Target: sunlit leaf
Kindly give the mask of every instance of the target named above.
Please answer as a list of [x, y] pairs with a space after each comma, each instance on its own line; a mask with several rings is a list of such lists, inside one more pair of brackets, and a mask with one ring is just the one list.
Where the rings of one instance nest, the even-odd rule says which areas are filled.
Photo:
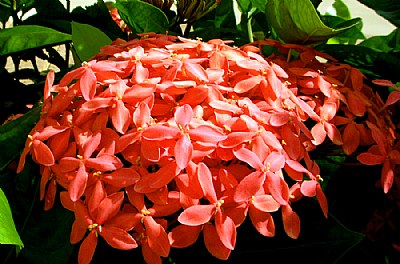
[[167, 29], [169, 22], [167, 16], [158, 8], [154, 6], [143, 1], [134, 0], [128, 1], [121, 1], [116, 2], [115, 6], [118, 10], [121, 17], [125, 22], [131, 28], [133, 32], [138, 33], [154, 32], [157, 33], [165, 33]]
[[72, 21], [72, 40], [75, 50], [81, 61], [87, 61], [99, 52], [100, 48], [111, 43], [112, 41], [108, 36], [99, 29], [87, 24], [83, 24]]
[[288, 43], [310, 44], [320, 42], [328, 39], [351, 28], [360, 23], [360, 19], [354, 19], [346, 21], [346, 23], [340, 25], [340, 28], [331, 28], [325, 25], [321, 20], [312, 3], [308, 0], [270, 0], [267, 5], [266, 12], [268, 20], [279, 38]]
[[0, 240], [0, 244], [10, 244], [15, 245], [19, 247], [19, 249], [22, 249], [24, 245], [17, 231], [16, 230], [11, 211], [7, 198], [1, 188], [0, 189]]
[[351, 19], [351, 14], [349, 9], [345, 3], [341, 0], [335, 0], [333, 4], [332, 5], [336, 12], [336, 16], [340, 17], [347, 20]]
[[0, 46], [0, 55], [10, 55], [18, 52], [25, 51], [30, 49], [41, 48], [48, 46], [52, 46], [70, 41], [71, 39], [71, 35], [60, 32], [50, 28], [40, 26], [32, 25], [22, 25], [11, 28], [2, 29], [0, 32], [0, 43], [2, 43]]
[[[361, 19], [360, 22], [356, 25], [348, 30], [345, 31], [335, 36], [330, 38], [327, 43], [330, 44], [350, 44], [355, 45], [358, 41], [366, 39], [365, 35], [362, 32], [363, 23]], [[341, 26], [342, 25], [346, 25], [343, 23], [349, 23], [344, 19], [338, 16], [336, 16], [326, 15], [321, 17], [321, 18], [326, 25], [332, 28], [340, 28]]]

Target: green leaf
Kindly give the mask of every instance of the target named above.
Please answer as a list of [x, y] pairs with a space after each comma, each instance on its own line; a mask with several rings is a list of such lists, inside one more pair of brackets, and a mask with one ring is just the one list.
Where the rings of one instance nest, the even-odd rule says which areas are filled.
[[398, 28], [397, 28], [388, 35], [386, 36], [377, 36], [371, 37], [365, 40], [358, 45], [362, 46], [367, 47], [372, 49], [376, 51], [388, 53], [389, 52], [400, 52], [400, 29]]
[[12, 14], [11, 10], [10, 8], [5, 6], [0, 2], [0, 22], [4, 24], [9, 18]]
[[267, 5], [268, 0], [250, 0], [251, 3], [253, 7], [257, 8], [258, 9], [263, 12], [265, 11], [266, 3]]
[[71, 35], [60, 32], [50, 28], [40, 26], [30, 25], [22, 25], [11, 28], [7, 28], [0, 31], [0, 43], [3, 43], [0, 47], [0, 55], [10, 55], [14, 53], [25, 51], [32, 49], [55, 45], [67, 42], [71, 40]]
[[280, 39], [287, 43], [311, 44], [321, 42], [326, 40], [355, 26], [362, 21], [359, 19], [348, 20], [346, 24], [339, 28], [331, 28], [325, 25], [320, 19], [316, 10], [310, 1], [311, 0], [269, 0], [267, 6], [266, 13], [269, 22]]
[[[236, 23], [234, 11], [233, 2], [231, 1], [223, 1], [215, 7], [215, 11], [214, 24], [216, 28], [227, 28], [236, 29]], [[203, 20], [199, 20], [198, 23], [204, 22], [203, 21]]]
[[335, 0], [332, 6], [335, 10], [336, 12], [336, 16], [340, 17], [347, 20], [351, 19], [351, 15], [350, 11], [345, 3], [341, 0]]
[[36, 14], [30, 16], [22, 21], [26, 25], [38, 25], [48, 27], [60, 31], [64, 33], [71, 34], [70, 15], [67, 11], [63, 4], [58, 0], [42, 0], [38, 1], [35, 1], [35, 6]]
[[268, 0], [237, 0], [238, 7], [240, 11], [240, 12], [244, 13], [255, 12], [251, 9], [257, 9], [263, 12], [265, 11], [266, 3], [267, 5]]
[[237, 2], [238, 8], [241, 13], [246, 13], [250, 12], [252, 5], [251, 6], [251, 1], [247, 0], [237, 0]]
[[38, 15], [42, 16], [42, 19], [55, 19], [58, 15], [58, 19], [67, 15], [68, 15], [68, 12], [64, 6], [60, 1], [61, 0], [41, 0], [39, 1], [35, 1], [35, 8]]
[[40, 112], [40, 107], [35, 107], [29, 111], [29, 112], [15, 120], [9, 122], [5, 124], [0, 127], [0, 149], [3, 151], [0, 151], [0, 171], [2, 171], [11, 161], [17, 157], [25, 145], [26, 137], [35, 124], [39, 118]]
[[76, 52], [78, 56], [81, 61], [86, 61], [90, 59], [98, 53], [99, 53], [101, 47], [105, 46], [111, 43], [112, 41], [108, 36], [99, 29], [87, 24], [83, 24], [72, 21], [72, 41]]
[[[74, 247], [70, 242], [70, 236], [72, 224], [74, 220], [74, 213], [64, 208], [61, 203], [58, 197], [59, 191], [63, 190], [62, 187], [58, 187], [55, 203], [52, 209], [47, 211], [43, 211], [43, 201], [39, 200], [40, 186], [40, 166], [32, 160], [30, 154], [27, 158], [24, 169], [20, 174], [15, 174], [15, 171], [7, 170], [0, 178], [0, 185], [6, 193], [12, 210], [15, 224], [21, 238], [24, 243], [24, 247], [17, 256], [9, 254], [8, 259], [4, 264], [9, 263], [53, 264], [59, 264], [76, 263], [76, 258], [69, 262]], [[6, 252], [0, 245], [0, 261]]]
[[[355, 232], [346, 227], [333, 216], [331, 214], [327, 220], [318, 209], [318, 204], [311, 199], [302, 199], [301, 201], [292, 204], [295, 212], [299, 214], [301, 221], [301, 231], [298, 239], [290, 239], [284, 232], [280, 215], [273, 215], [276, 232], [273, 238], [261, 236], [256, 230], [248, 218], [237, 230], [237, 238], [235, 250], [232, 251], [228, 261], [230, 263], [306, 263], [311, 264], [358, 263], [356, 262], [342, 262], [358, 248], [364, 237], [361, 233]], [[171, 249], [170, 257], [177, 263], [186, 263], [187, 256], [196, 256], [196, 263], [219, 263], [223, 264], [225, 262], [217, 262], [208, 254], [199, 254], [199, 252], [206, 251], [203, 241], [198, 241], [190, 247], [179, 249]], [[253, 262], [249, 260], [262, 259], [266, 261]]]
[[129, 1], [117, 1], [115, 6], [118, 10], [121, 17], [134, 33], [145, 33], [149, 32], [162, 33], [166, 33], [169, 23], [167, 16], [158, 8], [148, 3], [136, 0], [131, 0]]
[[35, 2], [37, 1], [33, 0], [19, 0], [21, 1], [16, 1], [17, 5], [17, 10], [21, 10], [23, 14], [24, 14], [33, 8], [34, 8]]
[[[330, 44], [350, 44], [354, 45], [358, 42], [357, 41], [366, 39], [366, 38], [362, 32], [362, 27], [363, 25], [362, 20], [360, 23], [346, 31], [343, 32], [329, 39], [327, 43]], [[347, 25], [344, 23], [350, 23], [346, 20], [338, 16], [334, 16], [326, 15], [321, 17], [321, 18], [326, 25], [333, 28], [342, 27], [342, 25]]]
[[21, 249], [25, 246], [24, 245], [17, 231], [16, 230], [11, 211], [8, 201], [4, 193], [0, 187], [0, 240], [0, 244], [10, 244], [18, 246], [20, 250]]
[[26, 261], [21, 261], [18, 263], [62, 264], [67, 264], [70, 257], [73, 251], [73, 245], [70, 244], [70, 237], [71, 227], [74, 220], [74, 214], [61, 206], [60, 202], [56, 202], [53, 208], [48, 211], [43, 211], [41, 207], [36, 207], [33, 215], [28, 220], [23, 233], [20, 235], [25, 243], [25, 247], [20, 253], [18, 259], [23, 259]]
[[317, 9], [320, 4], [321, 4], [322, 0], [311, 0], [312, 3], [315, 9]]
[[396, 0], [378, 0], [380, 1], [372, 0], [358, 0], [358, 1], [374, 10], [377, 13], [389, 21], [394, 25], [398, 27], [400, 27], [400, 1]]
[[79, 6], [74, 9], [73, 10], [70, 15], [73, 21], [78, 22], [84, 24], [88, 24], [93, 26], [99, 29], [107, 35], [111, 40], [116, 40], [114, 39], [121, 38], [126, 39], [127, 37], [121, 29], [113, 19], [107, 6], [102, 0], [97, 0], [97, 3], [90, 6], [83, 7]]
[[12, 4], [11, 0], [0, 0], [0, 6], [3, 6], [11, 9], [13, 5]]
[[342, 62], [347, 63], [357, 68], [372, 79], [372, 78], [381, 79], [386, 79], [390, 80], [394, 82], [400, 81], [400, 77], [398, 73], [400, 72], [400, 59], [393, 55], [386, 53], [382, 52], [378, 52], [370, 48], [357, 45], [329, 44], [327, 45], [321, 45], [316, 48], [319, 50], [325, 52], [329, 54], [338, 60]]

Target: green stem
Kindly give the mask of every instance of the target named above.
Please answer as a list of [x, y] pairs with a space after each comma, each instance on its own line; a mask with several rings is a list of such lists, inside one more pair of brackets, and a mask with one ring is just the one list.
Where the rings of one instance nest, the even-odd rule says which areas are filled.
[[248, 14], [250, 13], [243, 13], [241, 14], [240, 27], [243, 33], [243, 35], [247, 35], [247, 37], [249, 41], [249, 43], [252, 43], [254, 41], [253, 36], [251, 24], [251, 15]]
[[251, 15], [247, 20], [247, 31], [249, 42], [250, 43], [254, 42], [252, 28], [252, 22]]
[[190, 31], [192, 27], [192, 23], [188, 22], [186, 25], [186, 27], [184, 31], [184, 37], [187, 38], [188, 38]]
[[[65, 51], [66, 49], [65, 57], [66, 65], [65, 65], [68, 70], [70, 57], [71, 48], [70, 43], [66, 43], [68, 44], [65, 44]], [[71, 15], [70, 8], [71, 10], [70, 4], [70, 0], [67, 0], [67, 7], [68, 19], [71, 20]]]

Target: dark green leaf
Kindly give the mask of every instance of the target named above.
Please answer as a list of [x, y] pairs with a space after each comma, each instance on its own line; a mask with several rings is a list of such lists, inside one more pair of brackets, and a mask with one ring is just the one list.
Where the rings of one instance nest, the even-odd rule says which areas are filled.
[[209, 41], [207, 40], [218, 38], [226, 40], [235, 40], [240, 34], [237, 29], [236, 25], [236, 21], [234, 12], [233, 1], [231, 0], [229, 1], [223, 1], [213, 10], [209, 13], [202, 19], [198, 20], [193, 23], [193, 31], [189, 32], [189, 37], [194, 38], [199, 37], [203, 39], [203, 41]]
[[380, 15], [389, 21], [394, 25], [398, 27], [400, 27], [400, 1], [396, 0], [378, 0], [380, 1], [372, 0], [357, 0], [360, 2], [364, 4], [372, 9]]
[[258, 10], [263, 12], [265, 11], [265, 7], [268, 1], [269, 0], [237, 0], [238, 7], [241, 13], [248, 13], [253, 12], [252, 9], [258, 9]]
[[71, 40], [71, 35], [59, 32], [53, 29], [40, 26], [28, 25], [22, 25], [11, 28], [4, 29], [0, 31], [0, 43], [3, 43], [0, 47], [0, 55], [8, 55], [19, 52], [25, 51], [30, 49], [41, 48], [52, 45], [55, 45], [67, 42]]
[[317, 9], [320, 4], [322, 1], [323, 0], [311, 0], [312, 3], [315, 9]]
[[373, 50], [387, 53], [390, 52], [400, 52], [400, 29], [398, 28], [386, 36], [375, 36], [367, 39], [360, 43], [359, 45], [373, 49]]
[[87, 6], [84, 8], [80, 6], [76, 7], [71, 13], [72, 20], [83, 24], [88, 24], [100, 29], [111, 39], [114, 40], [118, 38], [126, 38], [120, 27], [115, 22], [112, 18], [110, 14], [109, 10], [106, 4], [101, 0], [97, 0], [97, 3], [90, 6]]
[[40, 111], [40, 107], [35, 107], [27, 113], [19, 118], [15, 120], [11, 121], [0, 127], [0, 149], [3, 151], [0, 151], [0, 171], [2, 171], [11, 161], [17, 157], [24, 147], [27, 135], [39, 118]]
[[281, 39], [285, 42], [290, 43], [311, 44], [324, 41], [355, 26], [360, 23], [360, 19], [350, 20], [340, 28], [331, 28], [327, 26], [322, 22], [310, 0], [269, 0], [267, 6], [266, 13], [269, 22], [280, 39]]
[[323, 190], [325, 191], [326, 187], [328, 186], [330, 181], [335, 175], [340, 168], [340, 163], [344, 162], [346, 158], [345, 156], [330, 156], [325, 153], [321, 155], [317, 155], [320, 157], [324, 157], [324, 159], [317, 159], [316, 161], [318, 164], [320, 168], [320, 174], [323, 175], [323, 181], [321, 182], [320, 183]]
[[250, 0], [251, 3], [253, 7], [257, 8], [258, 9], [263, 12], [265, 11], [266, 3], [267, 5], [268, 0]]
[[[287, 237], [283, 229], [280, 215], [274, 215], [274, 221], [276, 229], [275, 237], [271, 238], [262, 236], [257, 232], [248, 218], [237, 230], [237, 239], [235, 248], [229, 257], [228, 263], [297, 263], [320, 264], [347, 263], [353, 262], [339, 262], [343, 259], [356, 248], [364, 237], [362, 233], [354, 232], [341, 224], [336, 218], [331, 215], [326, 219], [322, 216], [317, 203], [310, 199], [305, 199], [297, 203], [293, 203], [294, 209], [299, 215], [301, 220], [301, 232], [299, 238], [294, 240]], [[204, 242], [200, 240], [190, 247], [181, 249], [171, 249], [170, 257], [177, 263], [186, 263], [187, 257], [196, 255], [196, 263], [215, 263], [224, 264], [224, 261], [218, 261], [208, 254], [198, 254], [207, 250], [204, 246]], [[260, 259], [265, 261], [248, 261]]]
[[238, 8], [241, 13], [246, 13], [250, 12], [251, 7], [252, 9], [251, 1], [247, 0], [237, 0], [237, 2]]
[[72, 225], [74, 218], [74, 214], [62, 207], [58, 201], [50, 211], [44, 211], [40, 208], [35, 208], [36, 213], [31, 216], [28, 220], [23, 233], [20, 235], [25, 243], [25, 247], [20, 253], [19, 259], [25, 259], [28, 263], [47, 264], [52, 264], [56, 263], [61, 264], [68, 263], [68, 260], [73, 250], [73, 245], [71, 245], [69, 239]]
[[[234, 11], [233, 2], [231, 1], [222, 1], [215, 9], [215, 17], [214, 21], [216, 29], [217, 28], [229, 28], [227, 27], [234, 29], [236, 28], [236, 23]], [[199, 20], [200, 23], [203, 20]]]
[[252, 22], [252, 26], [253, 36], [255, 40], [262, 40], [269, 37], [271, 33], [269, 28], [267, 19], [264, 13], [260, 12], [253, 16]]
[[[47, 27], [69, 34], [71, 33], [70, 20], [69, 14], [63, 4], [58, 0], [41, 0], [35, 2], [35, 6], [36, 14], [30, 16], [23, 21], [23, 25], [38, 25]], [[69, 25], [69, 27], [65, 27], [65, 23]], [[62, 26], [58, 26], [61, 24]]]
[[17, 245], [20, 249], [24, 246], [22, 241], [21, 240], [17, 231], [16, 230], [11, 211], [7, 198], [1, 188], [0, 189], [0, 240], [0, 244], [8, 244]]
[[378, 52], [372, 49], [367, 47], [351, 45], [333, 44], [327, 45], [321, 45], [316, 48], [319, 50], [325, 52], [331, 55], [335, 58], [342, 62], [347, 63], [355, 67], [359, 68], [362, 72], [366, 74], [371, 78], [383, 79], [387, 79], [395, 82], [400, 81], [400, 77], [398, 73], [400, 72], [400, 59], [393, 55], [382, 52]]
[[11, 0], [0, 0], [0, 6], [4, 6], [4, 7], [12, 9], [13, 4], [12, 4]]
[[[72, 225], [74, 218], [74, 214], [63, 207], [60, 202], [57, 191], [55, 203], [52, 209], [48, 211], [43, 210], [44, 202], [39, 200], [40, 180], [40, 166], [33, 161], [28, 155], [24, 169], [21, 173], [16, 175], [14, 171], [8, 170], [6, 175], [1, 175], [0, 180], [0, 186], [3, 186], [9, 200], [16, 227], [24, 244], [24, 248], [20, 252], [16, 258], [14, 254], [8, 256], [8, 263], [55, 264], [67, 264], [73, 249], [69, 239]], [[75, 259], [69, 263], [76, 263]], [[58, 187], [59, 190], [63, 188]]]
[[68, 12], [64, 6], [60, 1], [61, 0], [39, 0], [41, 1], [36, 1], [35, 5], [36, 13], [42, 17], [42, 19], [54, 19], [58, 18], [59, 19], [69, 14], [68, 13]]
[[90, 59], [97, 54], [100, 50], [100, 48], [111, 43], [112, 41], [107, 35], [100, 30], [90, 25], [78, 23], [73, 21], [72, 24], [72, 41], [76, 52], [78, 56], [81, 61], [86, 61]]
[[[205, 27], [200, 27], [195, 29], [194, 31], [190, 32], [189, 37], [192, 38], [200, 37], [204, 40], [207, 40], [219, 38], [226, 40], [237, 40], [237, 39], [240, 34], [241, 33], [236, 30], [232, 29], [223, 29], [213, 28], [212, 25], [207, 25], [209, 26], [208, 28], [206, 24]], [[238, 43], [238, 45], [242, 45], [245, 43]]]
[[117, 1], [115, 6], [118, 10], [121, 17], [127, 24], [131, 28], [134, 33], [145, 33], [147, 32], [164, 33], [167, 31], [169, 23], [167, 16], [158, 8], [148, 3], [136, 0], [132, 0], [130, 1]]
[[[360, 23], [346, 31], [335, 36], [329, 39], [327, 43], [330, 44], [350, 44], [354, 45], [355, 44], [360, 40], [364, 40], [365, 38], [364, 34], [362, 32], [362, 27], [363, 25], [362, 20]], [[346, 23], [350, 23], [346, 20], [340, 17], [336, 16], [335, 16], [326, 15], [321, 17], [321, 18], [326, 25], [332, 28], [338, 28], [342, 27]]]
[[11, 9], [5, 6], [0, 3], [0, 22], [4, 24], [5, 24], [6, 20], [7, 22], [9, 18], [12, 14]]
[[15, 2], [17, 3], [16, 10], [20, 11], [18, 10], [22, 11], [23, 14], [27, 12], [34, 7], [36, 1], [34, 0], [20, 0]]

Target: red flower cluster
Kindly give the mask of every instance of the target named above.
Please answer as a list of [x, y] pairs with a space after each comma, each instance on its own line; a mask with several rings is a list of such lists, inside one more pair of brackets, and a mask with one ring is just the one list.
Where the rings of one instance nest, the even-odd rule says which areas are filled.
[[142, 38], [129, 41], [118, 40], [103, 48], [97, 57], [65, 75], [57, 85], [53, 85], [54, 73], [50, 72], [47, 78], [41, 118], [28, 137], [17, 171], [22, 171], [27, 153], [31, 153], [33, 160], [41, 165], [41, 196], [48, 211], [53, 205], [58, 186], [62, 187], [60, 194], [62, 205], [76, 214], [71, 233], [71, 244], [80, 242], [79, 263], [89, 263], [94, 253], [99, 235], [112, 247], [127, 250], [140, 246], [147, 263], [161, 263], [161, 257], [167, 257], [171, 247], [183, 248], [192, 245], [202, 232], [207, 250], [218, 259], [227, 259], [235, 246], [237, 229], [248, 215], [259, 234], [272, 237], [276, 233], [272, 213], [279, 212], [282, 217], [285, 231], [290, 238], [298, 238], [301, 221], [291, 205], [303, 197], [317, 197], [323, 213], [327, 218], [328, 205], [320, 184], [322, 180], [318, 164], [308, 154], [321, 144], [329, 144], [349, 155], [355, 152], [359, 146], [372, 146], [367, 152], [357, 156], [361, 163], [368, 164], [383, 164], [382, 181], [385, 192], [389, 190], [394, 179], [393, 169], [400, 161], [398, 146], [394, 146], [393, 126], [381, 100], [363, 81], [364, 77], [357, 69], [337, 62], [327, 55], [305, 47], [269, 41], [257, 43], [275, 46], [283, 54], [289, 54], [287, 58], [278, 55], [267, 58], [259, 55], [259, 48], [253, 45], [236, 48], [221, 40], [200, 41], [146, 33]]

